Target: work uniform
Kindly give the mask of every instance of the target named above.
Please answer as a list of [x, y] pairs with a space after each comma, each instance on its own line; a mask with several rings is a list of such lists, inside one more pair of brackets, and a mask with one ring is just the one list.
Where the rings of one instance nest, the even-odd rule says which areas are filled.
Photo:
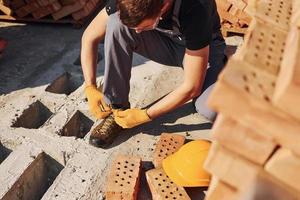
[[166, 65], [177, 66], [183, 66], [183, 60], [186, 48], [190, 50], [198, 50], [210, 45], [209, 64], [202, 91], [200, 96], [193, 100], [197, 112], [211, 120], [215, 118], [215, 113], [208, 108], [205, 102], [216, 80], [219, 73], [222, 69], [226, 59], [224, 53], [225, 47], [225, 43], [220, 31], [220, 20], [216, 8], [215, 0], [175, 0], [171, 9], [159, 22], [158, 27], [153, 30], [137, 33], [132, 29], [122, 24], [116, 8], [116, 0], [109, 0], [106, 6], [106, 10], [109, 16], [106, 31], [104, 47], [105, 51], [105, 66], [103, 91], [106, 103], [118, 108], [129, 108], [129, 94], [133, 52], [137, 53], [156, 62]]

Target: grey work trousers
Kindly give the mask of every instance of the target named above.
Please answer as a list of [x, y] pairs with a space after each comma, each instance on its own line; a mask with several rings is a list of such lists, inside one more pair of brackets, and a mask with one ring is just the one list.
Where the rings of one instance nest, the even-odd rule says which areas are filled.
[[[154, 30], [138, 33], [122, 24], [117, 13], [116, 13], [109, 16], [108, 23], [106, 28], [105, 43], [104, 42], [105, 65], [103, 91], [106, 103], [113, 105], [113, 107], [122, 108], [129, 108], [129, 94], [133, 52], [135, 52], [151, 60], [165, 65], [178, 66], [182, 67], [185, 50], [184, 44], [177, 38], [173, 38], [168, 36], [164, 33]], [[221, 34], [217, 34], [210, 47], [210, 55], [209, 60], [210, 66], [208, 69], [204, 84], [203, 91], [205, 90], [216, 81], [218, 74], [224, 66], [224, 55], [225, 43]], [[205, 104], [198, 100], [208, 98], [201, 95], [196, 99], [194, 101], [196, 110], [201, 114], [205, 113], [205, 117], [212, 119], [210, 115], [207, 115], [207, 112], [213, 112], [209, 110]], [[207, 92], [203, 92], [202, 95], [208, 95]]]

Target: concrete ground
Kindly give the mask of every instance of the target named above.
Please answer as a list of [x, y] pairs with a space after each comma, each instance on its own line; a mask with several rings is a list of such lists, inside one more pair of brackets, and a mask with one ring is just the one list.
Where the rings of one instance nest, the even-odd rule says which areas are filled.
[[[113, 144], [107, 149], [96, 148], [89, 145], [88, 140], [92, 128], [99, 123], [89, 113], [82, 86], [83, 78], [80, 66], [74, 64], [80, 54], [80, 40], [84, 29], [75, 29], [68, 25], [30, 24], [11, 24], [0, 22], [0, 36], [8, 40], [8, 46], [0, 61], [0, 186], [0, 199], [103, 199], [106, 177], [112, 160], [118, 153], [141, 156], [143, 163], [143, 171], [151, 169], [152, 154], [160, 134], [164, 132], [184, 135], [187, 140], [202, 139], [209, 139], [211, 124], [195, 112], [191, 103], [186, 104], [180, 108], [157, 119], [152, 122], [130, 130], [123, 131]], [[135, 55], [132, 74], [130, 100], [133, 107], [142, 107], [148, 105], [171, 91], [182, 82], [182, 68], [164, 66]], [[143, 176], [139, 200], [151, 200], [151, 195]], [[199, 188], [188, 191], [192, 199], [204, 199], [203, 189]], [[234, 51], [237, 44], [241, 43], [241, 38], [227, 38], [230, 45], [229, 51]], [[98, 67], [98, 82], [100, 82], [103, 74], [103, 60], [101, 60]], [[103, 46], [102, 43], [99, 47], [99, 51], [103, 56]]]

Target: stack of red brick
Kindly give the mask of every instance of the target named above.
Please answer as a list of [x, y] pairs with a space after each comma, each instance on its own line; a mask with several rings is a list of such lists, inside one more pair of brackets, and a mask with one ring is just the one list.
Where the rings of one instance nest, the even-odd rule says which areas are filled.
[[54, 21], [59, 20], [65, 17], [70, 16], [77, 21], [85, 18], [91, 14], [102, 1], [100, 0], [0, 0], [0, 10], [4, 14], [18, 19], [27, 18], [33, 18], [34, 20], [38, 20], [47, 17], [51, 19]]
[[244, 34], [246, 32], [247, 28], [251, 21], [252, 17], [251, 17], [250, 13], [252, 13], [251, 7], [252, 6], [248, 5], [248, 0], [216, 0], [218, 11], [220, 15], [222, 27], [222, 30], [225, 37], [230, 32], [236, 33], [240, 33]]
[[300, 109], [298, 105], [300, 101], [300, 58], [300, 7], [299, 0], [254, 0], [255, 12], [243, 45], [239, 51], [230, 60], [218, 80], [209, 100], [210, 107], [217, 111], [219, 115], [213, 127], [213, 144], [204, 167], [213, 175], [215, 181], [211, 184], [206, 199], [211, 200], [227, 199], [225, 200], [244, 199], [252, 200], [257, 199], [288, 200], [299, 199], [300, 195], [300, 144]]

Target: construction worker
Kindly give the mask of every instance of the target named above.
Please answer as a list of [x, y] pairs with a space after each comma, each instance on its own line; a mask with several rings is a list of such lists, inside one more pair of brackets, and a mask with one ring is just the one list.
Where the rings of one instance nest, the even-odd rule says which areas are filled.
[[[109, 0], [105, 8], [97, 15], [84, 32], [82, 39], [81, 61], [86, 86], [85, 90], [90, 110], [97, 119], [104, 119], [101, 124], [103, 130], [93, 132], [90, 138], [90, 144], [97, 146], [101, 146], [106, 143], [109, 134], [120, 130], [119, 128], [131, 128], [154, 119], [181, 106], [189, 100], [194, 100], [195, 108], [198, 112], [213, 121], [215, 113], [206, 107], [205, 101], [217, 78], [224, 65], [225, 59], [224, 50], [226, 45], [220, 31], [220, 21], [214, 0], [113, 0]], [[129, 93], [129, 84], [132, 65], [132, 59], [133, 51], [161, 64], [184, 67], [184, 81], [178, 88], [147, 109], [130, 108], [128, 97]], [[102, 91], [96, 89], [96, 65], [98, 44], [105, 38], [104, 48], [105, 60], [104, 83]]]

